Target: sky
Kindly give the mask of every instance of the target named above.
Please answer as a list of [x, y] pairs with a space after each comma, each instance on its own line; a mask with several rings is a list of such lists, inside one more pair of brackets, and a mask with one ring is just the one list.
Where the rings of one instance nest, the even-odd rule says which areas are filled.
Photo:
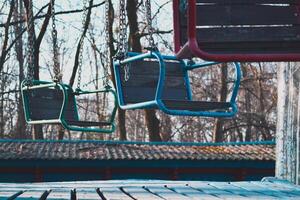
[[[64, 55], [61, 59], [61, 64], [63, 75], [63, 81], [68, 82], [71, 72], [73, 66], [76, 48], [82, 29], [81, 21], [82, 13], [74, 13], [76, 14], [60, 15], [56, 17], [57, 22], [58, 36], [60, 43], [60, 52]], [[41, 47], [40, 57], [41, 73], [41, 79], [50, 80], [49, 71], [49, 67], [52, 63], [51, 42], [51, 29], [48, 29]], [[104, 28], [104, 12], [105, 14], [104, 5], [93, 9], [92, 14], [91, 26], [95, 29], [93, 34], [96, 40], [97, 47], [102, 51], [104, 51], [105, 40], [102, 35]], [[153, 20], [153, 26], [163, 30], [172, 30], [172, 4], [170, 0], [169, 3], [165, 5], [159, 13], [156, 19]], [[85, 38], [84, 53], [83, 74], [83, 79], [82, 83], [83, 85], [93, 80], [95, 71], [93, 63], [86, 62], [93, 56], [90, 47], [89, 41]], [[56, 0], [56, 12], [67, 10], [82, 9], [83, 5], [83, 1], [79, 0]], [[152, 1], [152, 11], [155, 13], [159, 6], [165, 4], [169, 0], [158, 0], [156, 1]], [[44, 0], [34, 1], [35, 12], [48, 2]], [[116, 18], [118, 14], [118, 0], [113, 0]], [[173, 38], [172, 33], [165, 36], [172, 44]], [[100, 3], [104, 0], [94, 0], [94, 4]], [[143, 16], [139, 16], [140, 20], [144, 20]], [[118, 21], [116, 21], [114, 25], [118, 25]], [[157, 42], [159, 42], [160, 38], [156, 38]], [[42, 22], [39, 19], [39, 24]]]

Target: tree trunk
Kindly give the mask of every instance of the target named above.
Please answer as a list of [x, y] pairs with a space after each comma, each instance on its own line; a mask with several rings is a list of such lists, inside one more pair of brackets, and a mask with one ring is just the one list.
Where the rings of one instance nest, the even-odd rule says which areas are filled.
[[[265, 113], [266, 111], [266, 109], [264, 99], [264, 89], [262, 83], [262, 81], [260, 77], [257, 77], [258, 84], [259, 88], [258, 86], [259, 92], [258, 90], [259, 95], [260, 111], [260, 112]], [[266, 117], [266, 115], [262, 114], [260, 117], [260, 122], [262, 126], [263, 127], [264, 127], [262, 134], [264, 140], [270, 140], [272, 138], [268, 124]], [[263, 72], [261, 66], [259, 65], [260, 70], [259, 74], [262, 74]]]
[[[4, 135], [4, 128], [5, 124], [4, 115], [4, 94], [1, 93], [0, 100], [0, 135], [2, 139]], [[1, 91], [3, 91], [5, 84], [5, 83], [2, 79], [1, 81]]]
[[128, 17], [129, 31], [129, 46], [133, 47], [132, 48], [132, 51], [139, 52], [143, 51], [142, 50], [142, 46], [141, 45], [139, 32], [138, 21], [138, 15], [137, 17], [138, 9], [138, 0], [127, 0], [127, 9], [126, 7]]
[[[219, 101], [226, 101], [228, 91], [227, 82], [228, 67], [226, 63], [223, 63], [221, 67], [221, 82], [220, 97]], [[214, 132], [213, 135], [213, 142], [222, 142], [224, 141], [223, 132], [224, 119], [218, 118], [217, 118], [215, 122]]]
[[[15, 1], [13, 0], [14, 1], [10, 1], [9, 13], [8, 13], [5, 27], [3, 36], [1, 34], [3, 44], [0, 47], [0, 72], [4, 71], [3, 70], [5, 61], [6, 61], [9, 50], [8, 49], [9, 37], [10, 35], [9, 30], [10, 26], [9, 25], [13, 16], [15, 8]], [[4, 114], [4, 93], [1, 93], [0, 98], [0, 137], [2, 138], [4, 135], [6, 120]], [[6, 86], [6, 76], [2, 76], [1, 79], [1, 91], [4, 91], [4, 89]]]
[[160, 124], [161, 133], [162, 141], [170, 141], [172, 138], [172, 121], [170, 116], [165, 114], [161, 116], [161, 126]]
[[[16, 128], [14, 138], [18, 139], [22, 139], [26, 138], [25, 132], [26, 128], [24, 112], [22, 104], [22, 100], [21, 95], [19, 95], [17, 101], [17, 117]], [[17, 41], [15, 45], [15, 47], [16, 55], [19, 66], [19, 85], [20, 87], [21, 83], [24, 79], [24, 64], [23, 43], [23, 39], [21, 36]], [[16, 2], [16, 6], [14, 14], [14, 21], [16, 21], [21, 20], [24, 13], [23, 11], [23, 7], [22, 0], [17, 0]], [[24, 27], [22, 23], [18, 24], [18, 23], [14, 25], [15, 34], [16, 38], [22, 31]]]
[[[34, 24], [33, 22], [29, 22], [29, 15], [34, 16], [33, 11], [33, 6], [31, 0], [23, 0], [25, 6], [26, 14], [26, 20], [27, 24], [32, 23], [33, 23], [32, 29], [28, 30], [28, 41], [32, 41], [33, 43], [34, 44], [29, 44], [29, 48], [31, 48], [33, 52], [33, 56], [34, 72], [33, 77], [34, 75], [34, 79], [39, 80], [39, 58], [38, 60], [39, 54], [39, 46], [41, 46], [37, 44], [37, 40], [36, 37]], [[33, 134], [32, 138], [35, 139], [43, 139], [43, 132], [42, 125], [34, 125], [33, 128]]]
[[145, 110], [146, 124], [148, 129], [149, 135], [149, 141], [151, 142], [158, 141], [162, 141], [161, 137], [159, 133], [160, 132], [159, 127], [160, 121], [157, 119], [155, 110], [151, 109], [147, 109], [149, 110]]
[[119, 140], [123, 141], [126, 140], [127, 140], [126, 128], [125, 123], [125, 119], [126, 115], [125, 110], [123, 110], [119, 108], [118, 111], [118, 121], [119, 127], [118, 125], [119, 136]]
[[5, 63], [8, 52], [8, 48], [9, 36], [10, 33], [9, 32], [10, 25], [9, 25], [13, 16], [13, 15], [15, 8], [15, 0], [11, 0], [13, 1], [10, 1], [10, 5], [9, 12], [7, 18], [5, 27], [3, 36], [1, 35], [3, 43], [1, 47], [0, 62], [0, 73], [3, 70], [4, 64]]
[[[113, 5], [111, 0], [109, 0], [109, 25], [108, 29], [109, 35], [109, 43], [110, 58], [110, 62], [111, 66], [110, 67], [110, 71], [112, 75], [114, 74], [113, 63], [113, 57], [116, 53], [116, 51], [114, 47], [114, 40], [113, 33], [114, 15], [114, 10]], [[126, 111], [119, 108], [118, 109], [118, 117], [117, 115], [118, 120], [118, 124], [119, 140], [127, 140], [126, 123]], [[115, 88], [116, 88], [116, 82], [114, 78], [116, 76], [112, 76], [111, 79]]]
[[[250, 123], [251, 124], [252, 123], [251, 120], [252, 120], [251, 117], [251, 95], [249, 91], [247, 89], [249, 84], [248, 81], [244, 83], [244, 92], [245, 98], [244, 96], [245, 102], [245, 108], [246, 114], [247, 112], [246, 119], [247, 125], [245, 135], [245, 141], [249, 142], [250, 140], [251, 142], [251, 136], [252, 132]], [[243, 76], [246, 77], [248, 76], [248, 72], [247, 67], [249, 67], [245, 64], [242, 64], [242, 68]]]
[[300, 72], [297, 66], [293, 63], [280, 63], [278, 67], [278, 85], [277, 122], [276, 149], [276, 177], [288, 180], [294, 183], [299, 183], [299, 139], [300, 117], [300, 94], [299, 90], [300, 86]]
[[[93, 50], [93, 54], [95, 62], [95, 89], [98, 90], [99, 90], [99, 67], [98, 56], [97, 52], [95, 39], [94, 37], [94, 33], [92, 33], [90, 34], [91, 40], [91, 46]], [[105, 94], [102, 100], [104, 101], [101, 101], [100, 95], [98, 92], [96, 95], [96, 107], [97, 119], [98, 121], [102, 121], [105, 120], [103, 114], [106, 107], [105, 102], [106, 98], [104, 97], [106, 96]], [[105, 63], [103, 63], [108, 61], [104, 60], [103, 59], [103, 55], [102, 58], [100, 60], [103, 66], [105, 67]], [[102, 140], [104, 140], [104, 135], [100, 134], [97, 139]]]
[[63, 140], [64, 138], [65, 131], [64, 127], [63, 127], [60, 125], [58, 125], [57, 128], [58, 136], [58, 140]]
[[[129, 33], [129, 42], [134, 52], [140, 52], [142, 51], [142, 47], [141, 45], [139, 32], [138, 21], [137, 12], [138, 14], [138, 1], [136, 0], [127, 0], [127, 11], [129, 27], [130, 32]], [[160, 124], [159, 120], [156, 115], [156, 111], [152, 109], [148, 109], [146, 110], [145, 111], [145, 118], [146, 124], [149, 134], [149, 140], [152, 141], [161, 141], [160, 130], [159, 124]]]

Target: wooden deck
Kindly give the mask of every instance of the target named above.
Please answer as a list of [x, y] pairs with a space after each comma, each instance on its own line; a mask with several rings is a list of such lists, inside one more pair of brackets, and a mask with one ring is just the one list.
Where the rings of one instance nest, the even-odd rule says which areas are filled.
[[210, 199], [214, 200], [221, 199], [255, 199], [259, 200], [264, 199], [300, 199], [300, 187], [288, 183], [283, 181], [266, 180], [261, 182], [212, 182], [190, 181], [175, 181], [123, 180], [117, 181], [102, 181], [80, 182], [35, 183], [29, 184], [0, 183], [0, 199], [16, 199], [20, 200], [31, 199], [75, 199], [92, 200], [96, 199], [105, 200], [117, 200], [121, 199], [128, 200], [136, 199], [141, 200], [149, 199], [160, 200], [179, 200], [194, 199], [201, 200]]

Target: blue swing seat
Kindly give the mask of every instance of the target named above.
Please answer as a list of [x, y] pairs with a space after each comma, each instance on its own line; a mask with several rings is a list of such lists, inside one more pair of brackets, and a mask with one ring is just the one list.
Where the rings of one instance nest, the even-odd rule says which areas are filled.
[[[198, 64], [190, 65], [182, 60], [178, 60], [175, 56], [163, 56], [158, 52], [152, 51], [147, 53], [142, 54], [130, 52], [127, 58], [123, 60], [114, 62], [114, 71], [117, 88], [117, 92], [119, 105], [122, 109], [159, 109], [166, 113], [171, 115], [190, 116], [219, 117], [232, 117], [237, 113], [236, 98], [240, 82], [241, 72], [239, 63], [234, 63], [236, 76], [234, 87], [230, 101], [226, 102], [196, 101], [192, 100], [192, 95], [188, 75], [188, 71], [193, 69], [215, 65], [215, 62], [205, 62]], [[124, 65], [129, 65], [129, 79], [125, 80], [125, 76]]]
[[[87, 91], [75, 91], [68, 85], [60, 83], [41, 81], [34, 80], [30, 86], [26, 80], [22, 82], [21, 91], [26, 122], [29, 124], [44, 124], [61, 125], [67, 130], [88, 132], [103, 133], [112, 133], [115, 129], [114, 119], [117, 107], [115, 91], [107, 87], [103, 90]], [[92, 121], [82, 120], [77, 109], [76, 97], [83, 94], [95, 94], [98, 93], [112, 93], [114, 100], [114, 108], [111, 115], [107, 121]]]

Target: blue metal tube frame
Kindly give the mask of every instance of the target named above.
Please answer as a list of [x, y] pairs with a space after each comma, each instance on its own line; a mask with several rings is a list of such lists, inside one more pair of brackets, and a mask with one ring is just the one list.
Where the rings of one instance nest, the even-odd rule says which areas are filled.
[[188, 61], [185, 65], [185, 69], [187, 70], [191, 70], [199, 68], [209, 67], [213, 65], [220, 64], [220, 62], [204, 61], [203, 62], [199, 62], [193, 63], [194, 62], [190, 63]]
[[[114, 108], [112, 115], [109, 121], [110, 125], [109, 128], [87, 127], [83, 127], [71, 125], [65, 120], [65, 111], [67, 107], [67, 103], [69, 100], [68, 90], [69, 91], [73, 92], [73, 89], [68, 85], [60, 83], [41, 81], [34, 80], [30, 86], [27, 81], [23, 81], [21, 85], [21, 91], [26, 122], [29, 124], [60, 124], [66, 129], [74, 131], [92, 132], [103, 133], [111, 133], [115, 131], [115, 126], [114, 119], [116, 112], [116, 105]], [[62, 91], [63, 95], [63, 99], [59, 116], [55, 119], [35, 120], [31, 119], [28, 98], [26, 94], [26, 90], [32, 90], [46, 88], [51, 88], [58, 87]], [[113, 94], [116, 100], [116, 95], [114, 91], [110, 89], [104, 89], [106, 90], [84, 91], [79, 91], [78, 94], [88, 94], [102, 92], [109, 92]], [[79, 121], [79, 117], [77, 107], [75, 109], [76, 114], [75, 118]], [[115, 105], [118, 104], [115, 99]], [[71, 100], [75, 102], [75, 98]], [[76, 105], [76, 102], [73, 103]]]
[[[66, 106], [66, 102], [68, 102], [68, 97], [66, 87], [59, 83], [50, 82], [33, 80], [31, 84], [29, 85], [28, 81], [24, 80], [21, 85], [21, 91], [23, 104], [25, 116], [25, 119], [28, 124], [45, 124], [43, 123], [51, 124], [60, 123], [64, 124], [61, 119], [63, 118], [63, 114], [65, 110]], [[28, 100], [29, 102], [27, 95], [26, 96], [26, 91], [31, 90], [46, 88], [50, 88], [53, 87], [57, 87], [62, 91], [63, 95], [63, 99], [60, 113], [58, 117], [58, 118], [53, 119], [41, 120], [32, 120], [30, 114], [30, 110]], [[75, 117], [78, 118], [78, 116]]]
[[[169, 56], [161, 55], [159, 52], [154, 51], [143, 54], [132, 52], [128, 53], [128, 58], [121, 61], [114, 61], [114, 66], [115, 76], [118, 98], [119, 105], [121, 109], [138, 109], [157, 108], [170, 115], [185, 116], [192, 116], [215, 117], [233, 117], [237, 113], [238, 109], [236, 103], [236, 98], [237, 96], [241, 78], [241, 71], [239, 63], [234, 63], [236, 72], [235, 77], [235, 83], [230, 101], [231, 109], [228, 111], [200, 111], [178, 110], [170, 109], [163, 103], [162, 96], [164, 85], [166, 73], [165, 60], [170, 60], [177, 61], [181, 62], [184, 70], [185, 76], [184, 78], [187, 86], [187, 91], [189, 100], [192, 100], [192, 94], [189, 82], [188, 74], [187, 72], [194, 69], [203, 67], [207, 67], [212, 65], [219, 64], [218, 62], [207, 62], [199, 63], [188, 65], [183, 61], [178, 59], [174, 56]], [[156, 87], [156, 91], [154, 99], [150, 101], [128, 104], [124, 102], [124, 98], [119, 68], [123, 65], [128, 64], [134, 61], [146, 59], [146, 58], [155, 59], [157, 60], [160, 68], [159, 73], [159, 77], [158, 82]]]

